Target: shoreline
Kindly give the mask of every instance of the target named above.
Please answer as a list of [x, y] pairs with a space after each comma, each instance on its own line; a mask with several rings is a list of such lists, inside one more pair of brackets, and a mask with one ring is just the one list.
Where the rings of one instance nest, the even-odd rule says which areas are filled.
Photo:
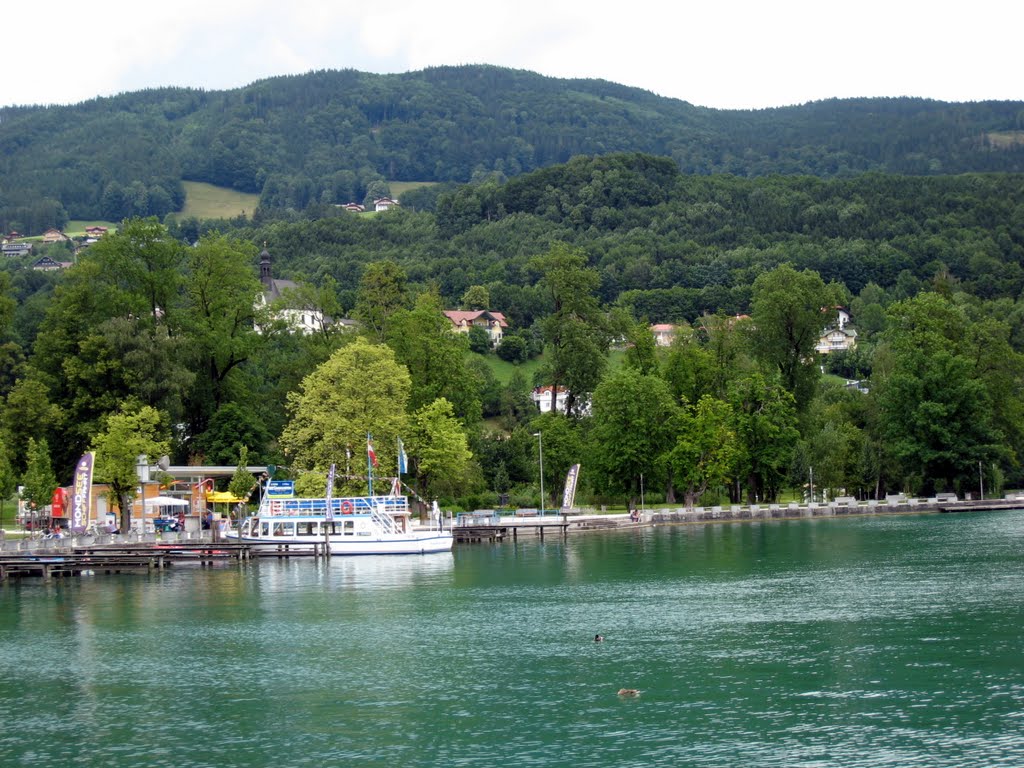
[[[604, 514], [583, 512], [566, 514], [560, 513], [539, 517], [500, 516], [496, 524], [489, 526], [473, 525], [475, 529], [508, 529], [516, 535], [544, 535], [542, 530], [563, 527], [566, 533], [668, 525], [681, 525], [852, 517], [999, 511], [1024, 508], [1024, 499], [1012, 498], [979, 500], [929, 499], [899, 499], [901, 500], [859, 502], [845, 501], [805, 504], [738, 505], [650, 510], [643, 511], [639, 521], [630, 520], [628, 513]], [[452, 529], [458, 533], [459, 525]]]

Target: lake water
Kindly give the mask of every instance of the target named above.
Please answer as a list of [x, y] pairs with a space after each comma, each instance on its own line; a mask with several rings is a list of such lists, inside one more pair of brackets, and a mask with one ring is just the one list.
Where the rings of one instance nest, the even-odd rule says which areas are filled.
[[[1024, 511], [643, 528], [496, 545], [465, 545], [446, 555], [270, 562], [214, 568], [178, 567], [161, 574], [14, 581], [0, 586], [0, 766], [539, 766], [1024, 766]], [[637, 699], [617, 696], [622, 687], [641, 689]]]

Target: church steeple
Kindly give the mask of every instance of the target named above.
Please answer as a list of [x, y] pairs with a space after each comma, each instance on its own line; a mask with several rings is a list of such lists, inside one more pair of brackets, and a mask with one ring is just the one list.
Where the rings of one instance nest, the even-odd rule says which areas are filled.
[[260, 280], [264, 287], [265, 292], [271, 292], [273, 284], [271, 272], [271, 257], [264, 241], [264, 248], [260, 255], [260, 270], [259, 272]]

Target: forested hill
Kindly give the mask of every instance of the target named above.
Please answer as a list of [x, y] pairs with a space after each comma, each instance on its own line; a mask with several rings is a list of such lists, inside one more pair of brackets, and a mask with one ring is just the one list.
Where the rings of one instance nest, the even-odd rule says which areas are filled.
[[873, 170], [916, 175], [987, 171], [1024, 171], [1024, 102], [945, 103], [912, 98], [835, 100], [757, 111], [713, 110], [605, 81], [559, 79], [490, 66], [461, 66], [392, 75], [332, 70], [268, 79], [229, 92], [182, 89], [149, 90], [62, 107], [15, 107], [0, 110], [0, 229], [19, 223], [24, 230], [37, 230], [66, 218], [119, 220], [129, 215], [158, 215], [180, 209], [183, 178], [261, 193], [262, 206], [304, 208], [311, 203], [360, 201], [388, 180], [467, 181], [491, 175], [506, 178], [568, 160], [571, 156], [633, 150], [672, 158], [683, 173], [758, 176], [780, 173], [833, 177]]

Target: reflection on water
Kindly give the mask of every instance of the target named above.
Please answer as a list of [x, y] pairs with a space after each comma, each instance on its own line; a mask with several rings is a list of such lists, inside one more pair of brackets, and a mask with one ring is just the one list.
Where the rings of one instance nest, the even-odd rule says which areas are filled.
[[[181, 568], [150, 576], [111, 576], [0, 585], [0, 765], [302, 766], [359, 763], [375, 766], [496, 765], [581, 766], [943, 766], [1024, 764], [1021, 604], [1024, 591], [1024, 513], [1011, 513], [715, 525], [619, 531], [552, 540], [466, 547], [438, 555], [262, 561], [245, 567]], [[641, 689], [635, 700], [615, 695], [623, 687]]]

